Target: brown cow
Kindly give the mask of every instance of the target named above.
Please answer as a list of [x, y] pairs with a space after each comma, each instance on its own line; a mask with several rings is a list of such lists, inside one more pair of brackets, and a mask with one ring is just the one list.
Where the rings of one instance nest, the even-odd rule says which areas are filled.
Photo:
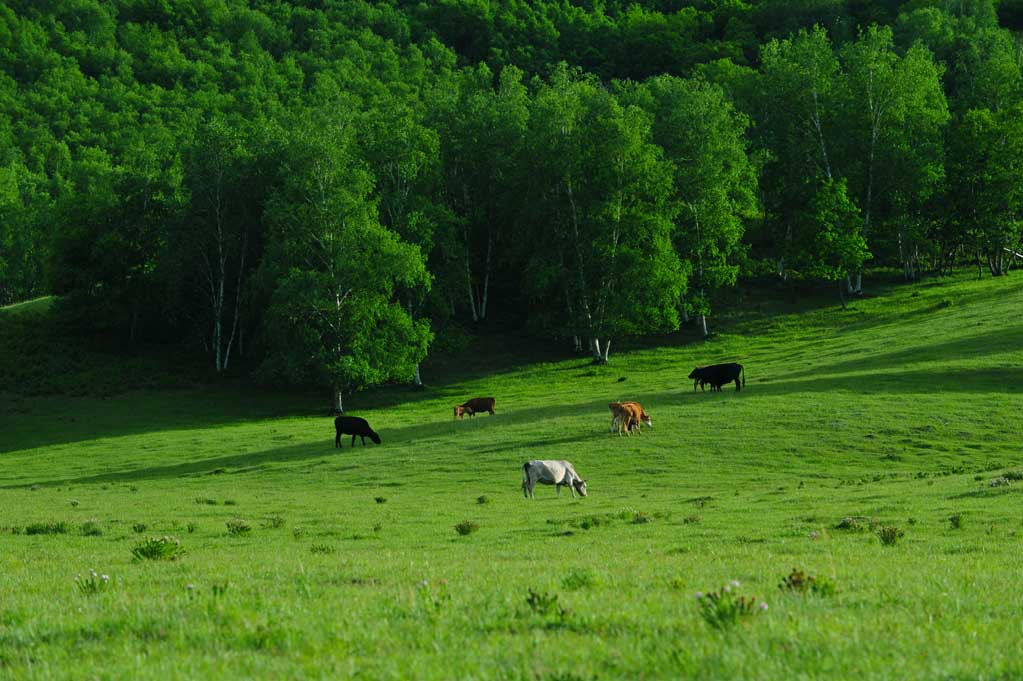
[[493, 416], [495, 412], [496, 399], [492, 397], [479, 397], [471, 399], [460, 405], [454, 407], [454, 416], [457, 420], [467, 414], [472, 417], [477, 413], [488, 412]]
[[631, 435], [631, 428], [638, 423], [642, 413], [640, 409], [634, 404], [620, 403], [609, 403], [609, 409], [611, 410], [613, 417], [611, 424], [611, 432], [614, 432], [617, 425], [619, 437], [624, 429], [626, 433]]
[[620, 434], [623, 426], [628, 434], [631, 434], [631, 429], [636, 428], [641, 434], [641, 424], [645, 423], [652, 428], [652, 419], [643, 409], [641, 405], [637, 402], [627, 401], [629, 402], [610, 403], [608, 408], [612, 411], [613, 417], [611, 424], [611, 432], [614, 432], [616, 425]]

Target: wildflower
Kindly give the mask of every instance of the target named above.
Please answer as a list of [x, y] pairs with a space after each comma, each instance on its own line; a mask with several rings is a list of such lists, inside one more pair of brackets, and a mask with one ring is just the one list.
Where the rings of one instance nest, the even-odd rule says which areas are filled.
[[740, 585], [740, 582], [737, 580], [731, 580], [730, 585], [736, 587], [737, 589]]
[[704, 598], [704, 594], [702, 592], [698, 591], [697, 593], [696, 591], [695, 597], [699, 600], [703, 599]]
[[102, 576], [101, 574], [101, 578], [104, 582], [108, 582], [109, 580], [109, 576], [105, 574], [103, 574]]
[[768, 604], [762, 602], [759, 607], [761, 611], [767, 611], [768, 609]]
[[723, 587], [723, 591], [726, 593], [730, 593], [731, 591], [731, 586], [729, 585], [727, 585]]
[[190, 591], [194, 590], [194, 584], [190, 583], [186, 585], [186, 589]]
[[819, 538], [820, 534], [818, 531], [814, 531], [810, 532], [809, 537], [811, 540], [815, 540]]

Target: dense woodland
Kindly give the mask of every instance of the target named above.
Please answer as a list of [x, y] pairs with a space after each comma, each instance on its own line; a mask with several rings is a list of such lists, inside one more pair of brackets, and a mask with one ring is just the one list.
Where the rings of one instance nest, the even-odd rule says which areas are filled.
[[261, 382], [330, 387], [337, 396], [382, 382], [418, 380], [418, 365], [433, 347], [456, 344], [459, 330], [503, 318], [605, 361], [615, 339], [696, 324], [706, 334], [722, 290], [775, 279], [830, 287], [837, 301], [862, 292], [864, 271], [893, 268], [908, 280], [965, 266], [1000, 277], [1023, 255], [1023, 1], [725, 0], [437, 0], [320, 0], [7, 0], [0, 7], [0, 305], [54, 293], [59, 316], [84, 329], [130, 343], [171, 342], [207, 357], [211, 371], [230, 371], [242, 356]]

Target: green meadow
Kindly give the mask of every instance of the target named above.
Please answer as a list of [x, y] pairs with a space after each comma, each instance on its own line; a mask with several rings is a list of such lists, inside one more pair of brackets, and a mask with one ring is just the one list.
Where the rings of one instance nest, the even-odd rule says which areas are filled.
[[[298, 678], [559, 680], [622, 679], [1017, 679], [1023, 677], [1023, 571], [1023, 278], [977, 279], [962, 277], [913, 285], [876, 285], [875, 294], [842, 311], [831, 298], [790, 306], [784, 294], [744, 303], [709, 342], [666, 336], [612, 352], [608, 367], [507, 340], [482, 343], [463, 361], [453, 358], [423, 367], [427, 390], [386, 389], [350, 397], [345, 407], [370, 421], [384, 443], [334, 449], [332, 420], [317, 402], [239, 384], [138, 387], [127, 380], [96, 395], [37, 396], [10, 384], [0, 401], [0, 677], [14, 679]], [[586, 499], [538, 485], [534, 501], [522, 498], [521, 465], [529, 459], [568, 459], [589, 484]], [[685, 376], [695, 365], [737, 360], [746, 366], [746, 389], [699, 392]], [[734, 581], [731, 593], [757, 598], [754, 608], [712, 626], [696, 597]], [[653, 427], [628, 437], [609, 434], [608, 401], [637, 399], [653, 417]], [[452, 406], [477, 394], [497, 397], [497, 414], [453, 422]], [[827, 588], [781, 588], [795, 568]], [[174, 560], [158, 559], [164, 535], [181, 543]], [[20, 312], [5, 310], [0, 325]]]

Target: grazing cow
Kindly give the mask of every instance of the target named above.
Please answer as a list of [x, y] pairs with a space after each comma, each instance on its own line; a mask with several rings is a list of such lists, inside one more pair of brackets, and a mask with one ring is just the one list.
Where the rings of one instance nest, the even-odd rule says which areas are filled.
[[745, 386], [744, 366], [737, 363], [727, 363], [695, 368], [688, 377], [694, 380], [694, 391], [698, 383], [702, 389], [705, 383], [711, 386], [712, 391], [720, 391], [723, 385], [734, 381], [737, 391], [741, 390], [741, 386]]
[[496, 400], [492, 397], [477, 397], [469, 400], [461, 405], [454, 407], [454, 415], [455, 419], [460, 419], [467, 413], [470, 417], [474, 417], [475, 413], [489, 412], [491, 415], [495, 415], [495, 408]]
[[367, 435], [375, 444], [381, 444], [381, 439], [377, 433], [373, 431], [366, 420], [358, 417], [340, 416], [335, 419], [336, 436], [335, 441], [336, 448], [343, 448], [341, 440], [342, 435], [348, 434], [352, 435], [351, 445], [353, 448], [356, 436], [361, 436], [363, 446]]
[[617, 426], [620, 436], [622, 427], [626, 428], [627, 434], [634, 428], [638, 429], [641, 434], [641, 424], [645, 423], [652, 428], [652, 420], [639, 403], [631, 402], [610, 403], [608, 406], [611, 411], [613, 416], [610, 428], [610, 432], [614, 432]]
[[531, 460], [522, 465], [523, 475], [522, 487], [525, 498], [533, 498], [533, 490], [537, 483], [555, 485], [559, 497], [561, 486], [568, 486], [574, 498], [577, 490], [582, 497], [587, 497], [586, 481], [579, 477], [571, 463], [563, 460]]
[[[623, 428], [627, 434], [631, 434], [631, 430], [639, 427], [644, 418], [644, 413], [639, 405], [633, 402], [628, 402], [624, 403], [610, 403], [608, 406], [612, 413], [611, 432], [617, 427], [620, 436]], [[647, 414], [646, 419], [650, 419]]]

